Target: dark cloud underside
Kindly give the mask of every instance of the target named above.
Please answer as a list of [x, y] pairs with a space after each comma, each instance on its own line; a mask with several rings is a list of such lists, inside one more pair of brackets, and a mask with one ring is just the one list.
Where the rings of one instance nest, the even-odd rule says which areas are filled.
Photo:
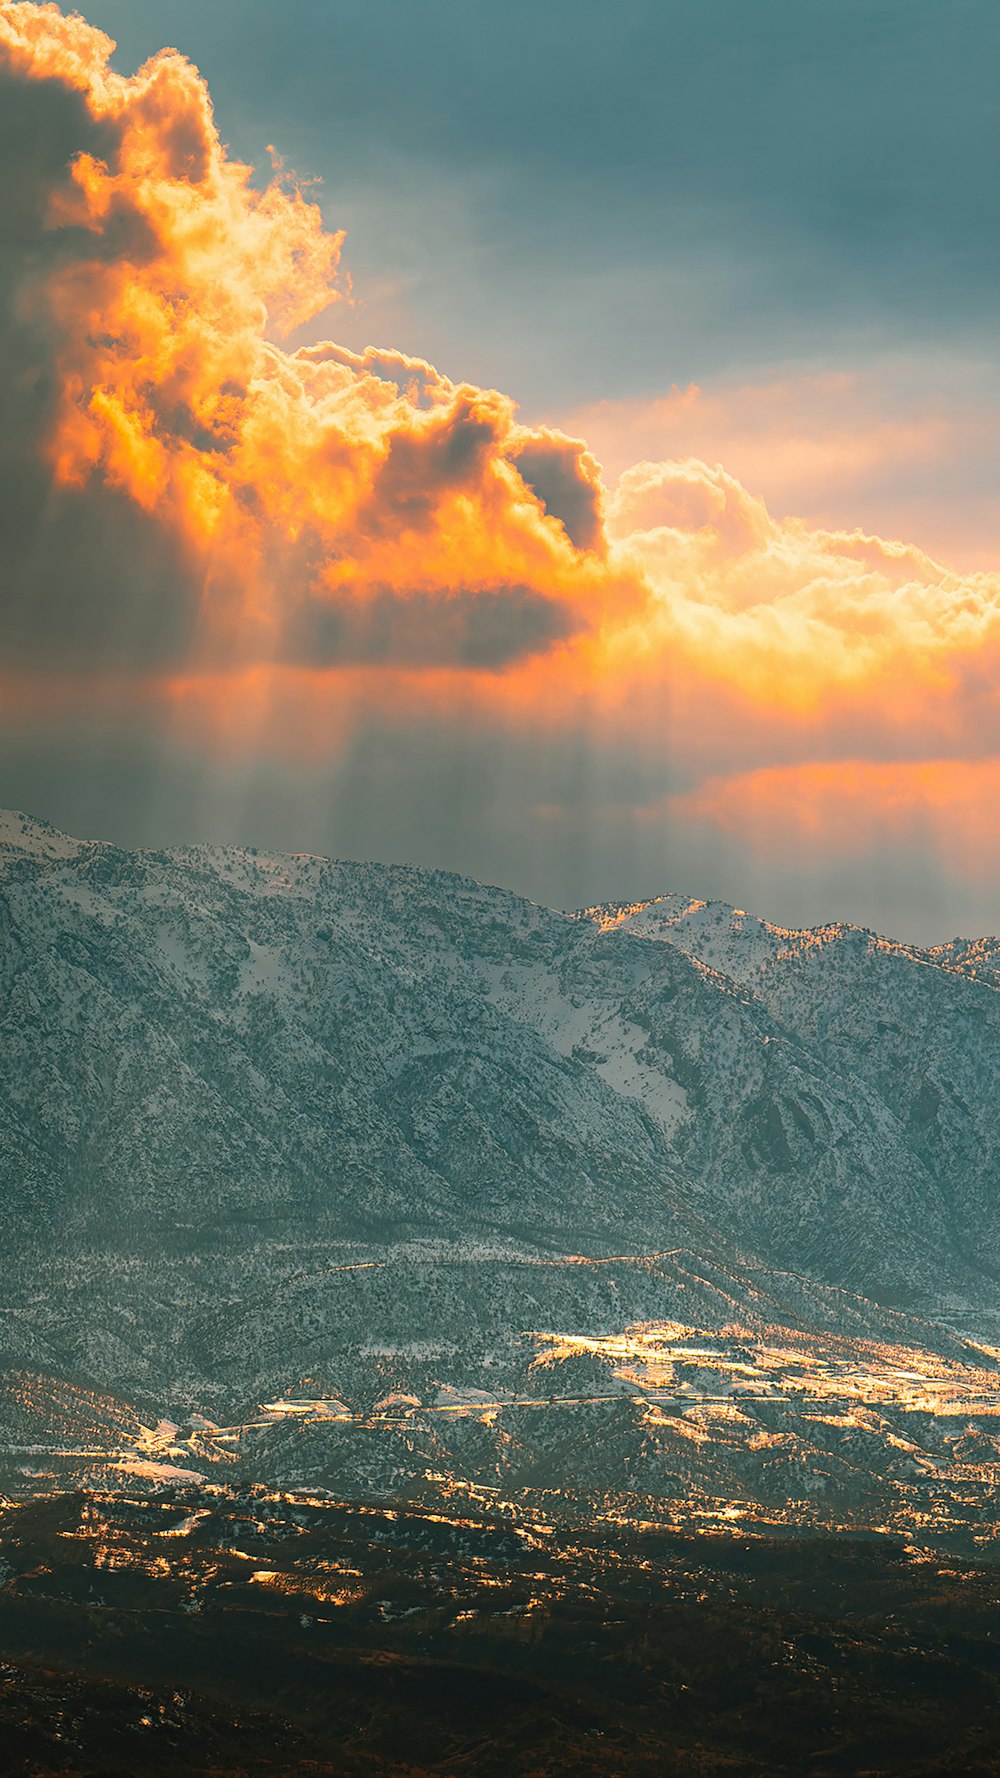
[[426, 667], [450, 666], [474, 670], [499, 670], [514, 661], [544, 651], [579, 628], [579, 621], [566, 609], [524, 587], [506, 586], [492, 589], [397, 593], [385, 588], [361, 597], [349, 592], [337, 598], [314, 598], [303, 603], [293, 614], [286, 633], [286, 659], [292, 664], [315, 668], [355, 665]]

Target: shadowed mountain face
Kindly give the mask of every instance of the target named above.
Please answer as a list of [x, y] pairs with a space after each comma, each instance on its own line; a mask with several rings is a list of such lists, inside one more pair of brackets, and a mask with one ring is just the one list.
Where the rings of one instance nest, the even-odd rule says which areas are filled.
[[746, 1502], [765, 1511], [896, 1512], [931, 1493], [951, 1520], [973, 1522], [1000, 1462], [992, 1429], [998, 1219], [1000, 1004], [992, 940], [923, 952], [845, 927], [790, 934], [732, 909], [679, 897], [568, 916], [444, 873], [217, 849], [138, 854], [69, 839], [24, 816], [0, 817], [0, 1161], [4, 1176], [6, 1281], [0, 1331], [9, 1384], [0, 1463], [12, 1491], [89, 1474], [229, 1473], [388, 1493], [443, 1484]]

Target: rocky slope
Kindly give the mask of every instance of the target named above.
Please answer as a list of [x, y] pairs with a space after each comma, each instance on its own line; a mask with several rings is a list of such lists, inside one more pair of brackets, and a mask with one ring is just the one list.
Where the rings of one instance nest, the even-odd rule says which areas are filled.
[[988, 938], [920, 950], [844, 924], [793, 932], [725, 905], [669, 895], [637, 906], [590, 909], [586, 917], [608, 936], [664, 943], [737, 985], [745, 1011], [772, 1022], [767, 1041], [778, 1046], [765, 1065], [741, 1043], [736, 1058], [715, 1038], [706, 1046], [695, 1031], [687, 1052], [695, 1057], [695, 1091], [704, 1114], [689, 1121], [678, 1144], [688, 1173], [702, 1184], [702, 1196], [754, 1245], [829, 1278], [902, 1302], [980, 1276], [980, 1300], [989, 1303], [994, 1292], [1000, 1188], [997, 1105], [1000, 1085], [1000, 979], [994, 967], [1000, 941]]
[[[644, 1495], [745, 1498], [774, 1507], [818, 1492], [889, 1512], [899, 1493], [936, 1486], [980, 1507], [997, 1457], [991, 1430], [1000, 1138], [1000, 992], [990, 939], [922, 951], [846, 927], [789, 933], [736, 910], [679, 897], [565, 915], [446, 873], [210, 848], [138, 853], [70, 839], [22, 815], [0, 816], [0, 1145], [6, 1224], [0, 1351], [10, 1383], [3, 1425], [10, 1475], [79, 1476], [81, 1462], [190, 1469], [234, 1460], [276, 1477], [390, 1490], [436, 1473], [480, 1486], [622, 1489], [639, 1476]], [[817, 1391], [798, 1387], [810, 1363], [826, 1381]]]

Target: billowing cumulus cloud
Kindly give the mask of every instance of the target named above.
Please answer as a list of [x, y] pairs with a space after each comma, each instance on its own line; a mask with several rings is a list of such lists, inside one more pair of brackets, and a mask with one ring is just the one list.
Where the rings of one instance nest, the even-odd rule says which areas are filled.
[[[101, 719], [120, 751], [237, 772], [256, 759], [261, 783], [296, 775], [341, 812], [327, 843], [398, 850], [411, 830], [441, 834], [442, 859], [574, 900], [641, 886], [609, 879], [630, 855], [645, 869], [676, 854], [678, 833], [714, 869], [703, 835], [726, 847], [732, 872], [764, 848], [820, 847], [842, 819], [875, 850], [895, 774], [909, 774], [899, 846], [948, 836], [947, 772], [999, 758], [1000, 573], [957, 574], [906, 543], [774, 514], [726, 468], [699, 460], [678, 429], [671, 458], [628, 465], [608, 483], [587, 444], [550, 427], [526, 427], [504, 394], [446, 378], [429, 363], [386, 347], [290, 344], [304, 323], [336, 330], [340, 244], [305, 191], [277, 171], [262, 185], [222, 147], [203, 79], [181, 55], [167, 50], [127, 79], [110, 67], [111, 41], [53, 5], [0, 2], [0, 505], [0, 669], [9, 757], [39, 760], [62, 734], [67, 782], [75, 769], [74, 735]], [[580, 861], [577, 893], [530, 873], [525, 846]], [[362, 807], [365, 772], [381, 785], [377, 808], [398, 813], [379, 839]]]
[[[318, 209], [278, 175], [261, 191], [220, 145], [205, 84], [182, 56], [165, 51], [127, 81], [109, 70], [110, 41], [78, 19], [27, 2], [0, 11], [5, 173], [2, 345], [16, 404], [4, 407], [7, 518], [12, 536], [2, 631], [10, 654], [132, 659], [143, 665], [216, 657], [285, 660], [308, 636], [347, 635], [348, 647], [320, 646], [316, 663], [359, 654], [404, 658], [411, 637], [413, 666], [439, 657], [504, 662], [587, 626], [596, 591], [563, 524], [563, 512], [586, 528], [572, 479], [580, 448], [544, 433], [535, 448], [554, 463], [555, 517], [515, 465], [532, 443], [504, 396], [450, 381], [394, 353], [353, 355], [331, 346], [291, 352], [278, 342], [335, 302], [340, 238], [325, 232]], [[457, 619], [481, 590], [490, 615]], [[358, 642], [364, 630], [389, 635], [388, 644]]]
[[762, 495], [776, 516], [796, 515], [828, 530], [855, 526], [918, 542], [932, 556], [964, 571], [994, 566], [997, 548], [997, 480], [1000, 458], [998, 368], [970, 345], [969, 351], [897, 351], [854, 369], [789, 364], [749, 380], [733, 375], [699, 386], [675, 387], [651, 398], [606, 399], [570, 411], [563, 423], [587, 439], [608, 473], [616, 477], [637, 461], [691, 457], [723, 465], [747, 487]]

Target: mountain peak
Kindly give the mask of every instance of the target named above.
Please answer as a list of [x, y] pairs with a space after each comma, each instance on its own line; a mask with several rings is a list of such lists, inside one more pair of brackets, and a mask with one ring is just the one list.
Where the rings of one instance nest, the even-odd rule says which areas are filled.
[[75, 857], [82, 849], [83, 843], [67, 835], [48, 822], [31, 816], [22, 811], [14, 809], [0, 809], [0, 861], [17, 854], [52, 859], [67, 859]]

